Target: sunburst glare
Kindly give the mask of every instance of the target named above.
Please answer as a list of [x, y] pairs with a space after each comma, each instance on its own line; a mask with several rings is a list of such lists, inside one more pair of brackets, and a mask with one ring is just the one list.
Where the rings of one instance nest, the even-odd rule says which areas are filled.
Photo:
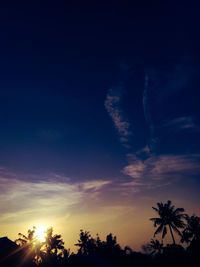
[[42, 241], [40, 242], [44, 242], [46, 237], [46, 233], [47, 227], [43, 226], [39, 226], [35, 228], [35, 231], [34, 236], [36, 239], [37, 240]]

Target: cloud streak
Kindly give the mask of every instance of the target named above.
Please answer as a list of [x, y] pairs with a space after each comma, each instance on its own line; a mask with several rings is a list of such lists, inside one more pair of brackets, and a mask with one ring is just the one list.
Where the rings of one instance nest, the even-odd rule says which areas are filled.
[[188, 155], [150, 155], [147, 159], [143, 160], [138, 158], [134, 155], [129, 155], [129, 165], [123, 168], [123, 173], [131, 177], [135, 180], [139, 180], [144, 182], [157, 181], [165, 181], [173, 182], [174, 179], [182, 177], [186, 177], [188, 178], [192, 176], [198, 176], [200, 173], [199, 166], [200, 154], [192, 154]]
[[131, 134], [130, 128], [130, 124], [124, 115], [121, 106], [121, 89], [119, 88], [117, 89], [110, 89], [106, 97], [105, 103], [105, 107], [108, 113], [112, 119], [115, 126], [120, 136], [120, 141], [125, 144], [126, 143], [128, 142], [128, 138]]
[[175, 118], [164, 123], [163, 124], [161, 127], [167, 128], [171, 130], [172, 131], [186, 130], [188, 129], [196, 131], [198, 131], [200, 130], [200, 126], [195, 122], [195, 118], [190, 116], [184, 116], [186, 117], [181, 117]]
[[12, 221], [28, 220], [43, 216], [44, 217], [58, 217], [70, 213], [70, 209], [75, 205], [80, 204], [86, 197], [93, 200], [98, 197], [99, 191], [106, 185], [110, 183], [110, 181], [103, 181], [97, 180], [74, 183], [69, 182], [61, 182], [54, 180], [54, 176], [49, 180], [45, 180], [37, 182], [21, 180], [14, 178], [6, 178], [1, 174], [0, 181], [0, 189], [1, 193], [0, 198], [0, 203], [1, 223], [6, 222]]

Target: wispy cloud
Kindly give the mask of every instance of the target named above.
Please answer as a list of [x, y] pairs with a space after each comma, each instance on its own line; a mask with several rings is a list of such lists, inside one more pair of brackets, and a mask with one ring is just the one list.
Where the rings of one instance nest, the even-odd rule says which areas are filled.
[[200, 154], [191, 154], [189, 155], [150, 155], [147, 159], [143, 160], [138, 158], [134, 155], [129, 155], [129, 160], [130, 164], [123, 168], [123, 173], [137, 180], [139, 179], [141, 182], [160, 181], [166, 181], [166, 180], [170, 182], [177, 178], [184, 177], [198, 176], [200, 174], [199, 165], [200, 158]]
[[33, 219], [37, 217], [57, 217], [62, 216], [70, 212], [70, 209], [75, 205], [82, 203], [85, 198], [93, 199], [97, 198], [100, 190], [111, 182], [107, 180], [105, 181], [96, 180], [73, 183], [66, 180], [66, 182], [61, 182], [52, 177], [48, 180], [34, 181], [21, 180], [13, 177], [6, 178], [6, 175], [1, 174], [0, 181], [0, 189], [1, 193], [0, 198], [0, 204], [1, 222], [17, 221]]
[[181, 117], [175, 118], [171, 120], [169, 120], [161, 125], [161, 127], [165, 127], [171, 130], [172, 131], [186, 130], [188, 129], [196, 131], [198, 131], [200, 130], [200, 126], [196, 123], [195, 118], [190, 116], [184, 116], [186, 117]]
[[130, 124], [127, 119], [126, 119], [121, 107], [121, 88], [117, 88], [113, 89], [110, 89], [108, 92], [105, 102], [105, 107], [108, 113], [112, 119], [117, 130], [120, 136], [120, 141], [125, 144], [128, 142], [128, 138], [131, 134], [130, 128]]

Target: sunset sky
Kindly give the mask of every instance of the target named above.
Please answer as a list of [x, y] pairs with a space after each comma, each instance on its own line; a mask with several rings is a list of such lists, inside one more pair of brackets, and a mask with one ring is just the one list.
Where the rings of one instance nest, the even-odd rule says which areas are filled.
[[112, 231], [122, 246], [128, 245], [137, 251], [152, 238], [155, 229], [149, 219], [155, 215], [151, 207], [170, 199], [176, 207], [184, 207], [189, 214], [200, 215], [200, 112], [199, 103], [200, 95], [199, 86], [200, 56], [199, 51], [200, 43], [198, 9], [176, 4], [172, 1], [141, 1], [139, 5], [132, 6], [130, 1], [110, 1], [110, 4], [65, 6], [65, 8], [0, 8], [0, 15], [0, 145], [0, 236], [7, 236], [13, 240], [17, 238], [18, 232], [26, 233], [33, 226], [53, 226], [56, 233], [62, 234], [66, 247], [72, 247], [77, 240], [80, 228], [91, 232], [95, 236], [97, 232], [103, 238]]

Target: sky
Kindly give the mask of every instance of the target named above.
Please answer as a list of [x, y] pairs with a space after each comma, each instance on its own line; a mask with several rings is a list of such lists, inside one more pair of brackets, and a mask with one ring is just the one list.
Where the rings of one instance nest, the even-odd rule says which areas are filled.
[[200, 66], [199, 55], [200, 39], [199, 34], [198, 9], [193, 5], [175, 3], [170, 1], [142, 1], [138, 4], [133, 5], [132, 1], [111, 1], [107, 3], [67, 5], [61, 8], [31, 7], [16, 8], [0, 7], [0, 14], [0, 154], [0, 236], [6, 236], [15, 240], [19, 231], [24, 233], [33, 226], [53, 226], [56, 233], [62, 234], [66, 247], [73, 249], [73, 244], [77, 241], [80, 229], [89, 231], [95, 236], [96, 232], [103, 238], [112, 231], [122, 246], [128, 245], [137, 250], [152, 237], [155, 230], [149, 218], [154, 217], [152, 206], [170, 199], [176, 207], [184, 207], [187, 213], [200, 215], [199, 201], [200, 177], [200, 141], [199, 74]]

